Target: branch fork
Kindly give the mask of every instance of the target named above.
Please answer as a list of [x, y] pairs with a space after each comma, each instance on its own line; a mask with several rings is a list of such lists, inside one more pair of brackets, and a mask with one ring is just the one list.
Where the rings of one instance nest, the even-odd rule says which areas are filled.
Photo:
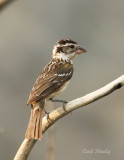
[[[46, 115], [43, 119], [42, 125], [42, 129], [43, 133], [53, 124], [59, 119], [63, 117], [76, 109], [77, 109], [84, 106], [89, 104], [97, 100], [110, 94], [116, 90], [122, 88], [120, 87], [124, 86], [124, 75], [122, 75], [122, 76], [113, 81], [105, 86], [95, 91], [84, 96], [71, 101], [67, 103], [64, 111], [63, 107], [60, 107], [52, 111], [49, 115], [50, 121], [47, 120], [47, 116]], [[23, 143], [22, 144], [16, 154], [14, 160], [27, 160], [28, 157], [34, 145], [37, 141], [38, 140], [32, 139], [24, 139]]]

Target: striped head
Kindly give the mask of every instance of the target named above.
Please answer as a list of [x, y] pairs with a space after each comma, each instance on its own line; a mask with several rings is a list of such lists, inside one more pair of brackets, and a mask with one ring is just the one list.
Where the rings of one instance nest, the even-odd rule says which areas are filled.
[[54, 45], [52, 57], [55, 58], [65, 60], [69, 61], [67, 60], [72, 60], [75, 56], [80, 54], [86, 52], [86, 50], [78, 45], [77, 42], [74, 41], [70, 39], [64, 39], [57, 41], [55, 47]]

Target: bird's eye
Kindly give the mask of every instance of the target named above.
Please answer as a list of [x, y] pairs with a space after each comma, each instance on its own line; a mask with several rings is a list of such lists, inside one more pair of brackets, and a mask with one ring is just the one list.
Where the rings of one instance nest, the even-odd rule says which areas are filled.
[[73, 50], [74, 46], [75, 45], [70, 45], [70, 49], [71, 47]]

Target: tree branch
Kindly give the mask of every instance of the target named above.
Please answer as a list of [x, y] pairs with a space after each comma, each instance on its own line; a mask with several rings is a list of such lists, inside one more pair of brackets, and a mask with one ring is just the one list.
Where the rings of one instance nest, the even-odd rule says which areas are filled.
[[16, 1], [14, 0], [0, 0], [0, 11], [10, 4], [10, 3]]
[[46, 160], [54, 160], [55, 158], [55, 125], [52, 125], [48, 131], [47, 138], [47, 147]]
[[[124, 87], [124, 75], [122, 75], [122, 76], [115, 80], [103, 87], [95, 91], [84, 96], [80, 98], [78, 98], [69, 102], [65, 107], [66, 111], [63, 110], [63, 107], [59, 107], [58, 109], [52, 111], [49, 115], [51, 122], [48, 122], [46, 116], [43, 119], [42, 129], [43, 133], [53, 124], [59, 119], [68, 114], [76, 109], [77, 109], [93, 102], [101, 98], [110, 94], [114, 91], [121, 88], [123, 85]], [[26, 140], [28, 139], [24, 139], [24, 140], [17, 153], [14, 159], [15, 160], [27, 160], [27, 158], [34, 145], [36, 142], [36, 140], [32, 139]]]
[[7, 2], [9, 0], [0, 0], [0, 6], [1, 6]]

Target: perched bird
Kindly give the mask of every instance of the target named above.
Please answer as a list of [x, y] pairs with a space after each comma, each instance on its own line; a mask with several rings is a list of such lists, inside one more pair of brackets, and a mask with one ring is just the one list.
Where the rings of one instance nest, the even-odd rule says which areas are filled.
[[[53, 49], [52, 58], [50, 62], [46, 65], [37, 79], [33, 87], [28, 100], [27, 105], [31, 104], [31, 114], [28, 127], [25, 136], [28, 139], [32, 138], [37, 139], [41, 139], [42, 137], [42, 119], [44, 108], [45, 103], [49, 100], [54, 101], [54, 99], [52, 99], [65, 90], [73, 74], [73, 67], [72, 60], [75, 56], [80, 54], [86, 52], [86, 50], [80, 46], [74, 41], [70, 39], [63, 39], [58, 41], [57, 41]], [[62, 102], [67, 102], [65, 101], [59, 101]]]

